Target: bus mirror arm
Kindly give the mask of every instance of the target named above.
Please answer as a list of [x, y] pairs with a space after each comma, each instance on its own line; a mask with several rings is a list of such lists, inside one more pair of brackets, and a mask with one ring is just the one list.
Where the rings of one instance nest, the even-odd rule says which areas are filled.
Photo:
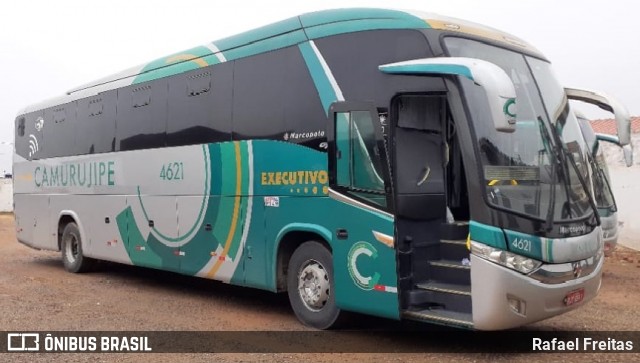
[[614, 135], [605, 134], [601, 133], [596, 133], [596, 139], [600, 142], [606, 142], [611, 143], [622, 148], [626, 166], [629, 167], [633, 165], [633, 144], [629, 143], [625, 145], [622, 145], [618, 137]]

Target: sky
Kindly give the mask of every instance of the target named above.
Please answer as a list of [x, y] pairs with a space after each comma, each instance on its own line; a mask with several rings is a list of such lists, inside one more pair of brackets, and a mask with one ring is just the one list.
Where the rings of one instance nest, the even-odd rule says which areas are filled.
[[[0, 15], [0, 171], [10, 171], [13, 146], [13, 125], [17, 112], [27, 105], [60, 95], [75, 87], [137, 65], [218, 39], [307, 12], [333, 8], [356, 7], [390, 7], [431, 12], [481, 23], [510, 33], [531, 43], [550, 59], [559, 79], [564, 86], [597, 90], [610, 94], [626, 105], [632, 115], [640, 115], [640, 66], [640, 25], [633, 1], [611, 0], [606, 2], [590, 0], [439, 0], [384, 0], [260, 1], [237, 0], [228, 2], [195, 0], [166, 1], [158, 0], [112, 0], [108, 1], [70, 0], [23, 0], [4, 3]], [[594, 107], [577, 105], [590, 118], [606, 118], [610, 116]]]

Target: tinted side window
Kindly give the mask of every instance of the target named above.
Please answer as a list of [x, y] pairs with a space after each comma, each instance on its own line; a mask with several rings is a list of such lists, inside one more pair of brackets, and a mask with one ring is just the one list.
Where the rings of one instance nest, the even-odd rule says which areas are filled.
[[167, 132], [167, 145], [172, 146], [227, 141], [231, 141], [231, 123], [233, 84], [233, 70], [234, 62], [228, 62], [178, 75], [169, 78], [169, 102]]
[[344, 188], [346, 192], [382, 207], [386, 207], [386, 202], [382, 162], [376, 139], [374, 122], [379, 120], [372, 120], [370, 111], [336, 112], [335, 117], [336, 176], [337, 186]]
[[323, 107], [317, 90], [301, 53], [298, 49], [297, 51], [287, 53], [287, 57], [285, 81], [286, 86], [284, 96], [284, 116], [288, 134], [287, 140], [290, 142], [301, 144], [319, 150], [326, 151], [326, 136], [327, 116], [326, 111]]
[[26, 123], [26, 116], [22, 115], [17, 117], [15, 121], [15, 136], [14, 140], [15, 146], [15, 150], [16, 154], [24, 158], [28, 158], [28, 137]]
[[371, 100], [379, 107], [388, 107], [389, 100], [398, 92], [446, 91], [442, 78], [435, 77], [407, 76], [390, 76], [379, 71], [378, 66], [384, 64], [434, 56], [425, 37], [419, 30], [379, 30], [372, 31], [343, 34], [315, 40], [316, 45], [325, 59], [335, 78], [346, 100]]
[[235, 62], [233, 106], [233, 140], [252, 139], [278, 139], [282, 140], [286, 127], [284, 120], [284, 110], [286, 62], [288, 56], [298, 49], [288, 48], [237, 60]]
[[360, 190], [384, 192], [384, 182], [382, 176], [382, 164], [379, 153], [373, 123], [369, 112], [365, 111], [353, 111], [349, 113], [340, 113], [336, 115], [336, 123], [348, 123], [347, 126], [342, 125], [336, 126], [337, 134], [337, 140], [346, 140], [339, 149], [340, 153], [340, 161], [344, 160], [349, 169], [342, 170], [342, 172], [348, 172], [350, 178], [342, 178], [338, 172], [338, 180], [343, 180], [348, 179], [348, 183], [338, 183], [344, 186]]
[[116, 140], [116, 149], [120, 151], [161, 147], [165, 146], [167, 111], [167, 79], [165, 78], [127, 87], [118, 90], [117, 103]]
[[47, 147], [41, 157], [57, 157], [74, 155], [75, 138], [76, 116], [76, 102], [70, 103], [45, 109], [44, 114], [44, 124], [42, 130], [44, 133], [44, 137], [47, 141]]
[[77, 110], [78, 120], [76, 130], [76, 155], [111, 152], [115, 150], [116, 114], [116, 105], [117, 91], [113, 90], [105, 92], [93, 97], [87, 98], [77, 101], [78, 106]]
[[16, 125], [15, 129], [18, 137], [23, 137], [25, 134], [26, 120], [24, 116], [22, 116], [16, 119]]

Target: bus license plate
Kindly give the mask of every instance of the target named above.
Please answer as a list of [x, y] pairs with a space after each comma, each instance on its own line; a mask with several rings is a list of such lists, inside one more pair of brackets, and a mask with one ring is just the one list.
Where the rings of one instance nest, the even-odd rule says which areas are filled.
[[584, 298], [585, 293], [583, 288], [580, 288], [582, 289], [572, 291], [568, 293], [565, 297], [563, 301], [566, 306], [570, 306], [577, 303], [581, 302]]

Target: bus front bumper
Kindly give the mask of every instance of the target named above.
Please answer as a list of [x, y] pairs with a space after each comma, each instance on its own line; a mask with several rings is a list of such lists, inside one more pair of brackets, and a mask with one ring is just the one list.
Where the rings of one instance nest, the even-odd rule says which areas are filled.
[[528, 324], [558, 315], [567, 312], [583, 305], [595, 297], [599, 291], [604, 257], [594, 258], [593, 267], [588, 274], [562, 282], [554, 281], [550, 283], [542, 282], [528, 276], [478, 257], [471, 254], [471, 279], [473, 323], [476, 330], [498, 330], [512, 328]]

